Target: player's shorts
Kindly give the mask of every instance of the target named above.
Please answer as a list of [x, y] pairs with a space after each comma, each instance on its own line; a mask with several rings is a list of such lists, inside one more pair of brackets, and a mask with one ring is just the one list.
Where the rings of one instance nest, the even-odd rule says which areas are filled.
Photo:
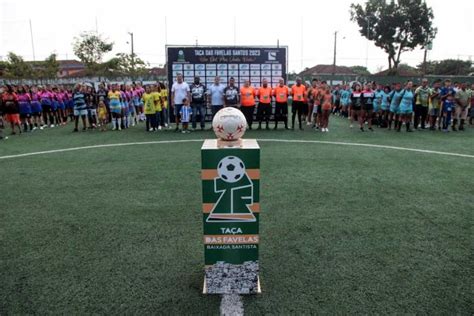
[[91, 117], [97, 116], [97, 110], [94, 108], [90, 109], [88, 109], [88, 115]]
[[133, 105], [135, 106], [139, 106], [140, 104], [140, 99], [138, 97], [134, 97], [133, 100]]
[[19, 124], [21, 123], [20, 119], [20, 115], [17, 113], [15, 114], [6, 114], [6, 121], [13, 124]]
[[310, 104], [306, 103], [302, 110], [303, 115], [308, 115]]
[[327, 111], [331, 110], [331, 104], [324, 104], [322, 106], [318, 106], [322, 109], [321, 110]]
[[41, 113], [42, 111], [42, 107], [40, 102], [36, 101], [32, 101], [31, 104], [31, 110], [33, 114], [36, 113]]
[[365, 111], [373, 111], [374, 109], [374, 105], [372, 104], [364, 104], [363, 106], [362, 104], [362, 109]]
[[445, 104], [444, 103], [442, 108], [443, 112], [443, 113], [450, 112], [454, 111], [453, 110], [453, 106]]
[[58, 109], [62, 110], [66, 110], [64, 109], [66, 108], [64, 102], [58, 102]]
[[386, 103], [382, 103], [380, 107], [381, 110], [383, 111], [387, 111], [389, 109], [389, 105]]
[[413, 113], [413, 107], [410, 103], [409, 105], [405, 105], [402, 103], [399, 108], [399, 113], [402, 114], [409, 114]]
[[429, 110], [429, 115], [432, 116], [439, 116], [439, 109], [437, 108], [433, 108]]
[[292, 104], [292, 113], [300, 112], [301, 113], [303, 112], [304, 108], [307, 108], [307, 104], [301, 101], [293, 101]]
[[356, 106], [352, 105], [351, 108], [351, 110], [356, 111], [360, 111], [361, 110], [361, 106]]
[[121, 112], [121, 105], [119, 101], [115, 99], [111, 100], [109, 105], [111, 113], [116, 113], [120, 114]]
[[398, 114], [399, 112], [399, 106], [391, 105], [390, 104], [390, 109], [389, 109], [391, 113]]
[[74, 109], [74, 116], [87, 116], [88, 114], [88, 113], [87, 109], [82, 109], [80, 110]]
[[31, 106], [29, 102], [20, 101], [19, 104], [19, 110], [20, 114], [27, 114], [31, 115]]
[[174, 115], [176, 116], [180, 115], [180, 114], [183, 104], [175, 104], [174, 107]]
[[31, 118], [32, 114], [30, 113], [23, 113], [21, 114], [20, 115], [20, 119], [24, 119]]
[[59, 102], [55, 101], [53, 101], [51, 106], [51, 110], [53, 111], [57, 111], [59, 104]]
[[51, 103], [47, 101], [45, 103], [44, 100], [41, 104], [42, 108], [42, 111], [46, 113], [48, 113], [52, 111]]

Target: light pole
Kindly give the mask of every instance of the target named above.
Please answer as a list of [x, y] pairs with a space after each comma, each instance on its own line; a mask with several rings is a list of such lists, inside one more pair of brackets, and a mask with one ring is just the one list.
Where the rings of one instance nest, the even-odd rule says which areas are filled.
[[134, 59], [134, 36], [133, 32], [128, 32], [128, 34], [129, 34], [131, 38], [131, 43], [130, 41], [131, 47], [131, 63], [132, 71], [134, 71], [135, 64]]
[[338, 31], [335, 31], [334, 34], [334, 52], [333, 59], [332, 76], [330, 82], [331, 87], [333, 83], [333, 79], [335, 75], [336, 69], [336, 61], [337, 43], [337, 35]]
[[369, 49], [370, 27], [370, 18], [369, 15], [366, 19], [367, 23], [367, 35], [366, 52], [366, 69], [368, 69], [368, 61]]

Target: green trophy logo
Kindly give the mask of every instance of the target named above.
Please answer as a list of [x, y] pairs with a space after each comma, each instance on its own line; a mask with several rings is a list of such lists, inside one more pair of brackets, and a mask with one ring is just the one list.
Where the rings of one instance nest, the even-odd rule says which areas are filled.
[[176, 61], [181, 62], [185, 62], [185, 58], [183, 50], [179, 50], [178, 53], [178, 60]]
[[253, 205], [253, 183], [246, 173], [245, 166], [242, 160], [234, 156], [226, 156], [218, 163], [217, 170], [218, 176], [214, 180], [214, 191], [220, 195], [208, 217], [206, 222], [255, 222], [256, 218], [248, 206]]

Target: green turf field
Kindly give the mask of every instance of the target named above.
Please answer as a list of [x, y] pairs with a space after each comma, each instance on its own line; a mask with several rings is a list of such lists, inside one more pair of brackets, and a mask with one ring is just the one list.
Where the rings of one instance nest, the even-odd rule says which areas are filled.
[[[473, 270], [474, 158], [375, 148], [312, 143], [282, 143], [261, 141], [261, 275], [263, 294], [243, 299], [247, 314], [473, 314]], [[97, 148], [0, 160], [1, 179], [0, 230], [0, 314], [183, 314], [219, 314], [220, 296], [202, 296], [203, 268], [200, 162], [201, 141]], [[350, 130], [346, 120], [332, 117], [328, 135], [307, 131], [250, 131], [244, 137], [262, 139], [317, 140], [385, 145], [474, 155], [474, 127], [462, 132], [445, 134], [438, 132], [399, 133], [377, 130], [373, 133]], [[210, 131], [184, 135], [171, 132], [145, 133], [141, 127], [119, 132], [100, 132], [72, 133], [70, 126], [10, 138], [0, 143], [0, 156], [73, 147], [117, 143], [214, 138]]]

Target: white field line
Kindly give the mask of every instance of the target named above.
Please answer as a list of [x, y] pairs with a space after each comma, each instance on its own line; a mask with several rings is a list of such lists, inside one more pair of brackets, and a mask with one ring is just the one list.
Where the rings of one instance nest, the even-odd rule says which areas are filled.
[[220, 308], [220, 315], [223, 316], [240, 316], [244, 315], [244, 312], [243, 303], [239, 294], [223, 294], [222, 297]]
[[[273, 139], [258, 139], [258, 141], [265, 142], [296, 143], [305, 143], [324, 144], [333, 145], [350, 146], [374, 148], [385, 149], [423, 153], [468, 158], [474, 158], [474, 155], [428, 150], [412, 148], [383, 145], [360, 143], [337, 142], [333, 141], [305, 140], [295, 140]], [[19, 154], [0, 156], [0, 160], [24, 157], [73, 151], [111, 147], [131, 146], [138, 145], [167, 144], [195, 142], [202, 142], [204, 139], [189, 139], [187, 140], [177, 140], [155, 141], [140, 142], [118, 143], [93, 145], [87, 146], [67, 148], [34, 152]]]

